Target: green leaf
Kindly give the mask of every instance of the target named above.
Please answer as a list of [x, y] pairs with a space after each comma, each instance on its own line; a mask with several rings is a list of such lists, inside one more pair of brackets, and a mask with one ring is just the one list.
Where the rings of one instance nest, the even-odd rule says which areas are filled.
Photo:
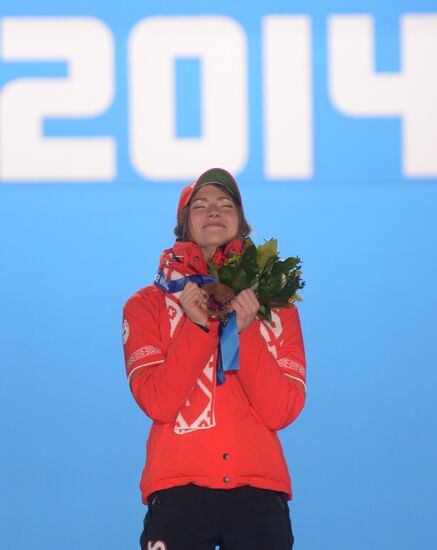
[[251, 242], [252, 243], [248, 245], [243, 254], [241, 265], [249, 265], [253, 267], [253, 269], [257, 269], [257, 250], [254, 244]]
[[243, 290], [251, 286], [251, 278], [245, 270], [240, 267], [237, 268], [229, 266], [223, 266], [220, 270], [220, 282], [227, 285], [237, 294]]
[[271, 311], [270, 307], [262, 304], [258, 312], [258, 317], [270, 323], [271, 324], [272, 322]]
[[278, 254], [277, 249], [277, 239], [271, 239], [263, 244], [257, 247], [257, 261], [260, 272], [264, 269], [266, 263], [269, 258], [274, 257]]
[[276, 255], [268, 258], [266, 262], [262, 271], [261, 272], [263, 277], [268, 277], [273, 267], [276, 263], [278, 260], [278, 256]]
[[286, 272], [291, 270], [297, 267], [301, 260], [297, 257], [289, 257], [281, 262], [283, 272]]
[[210, 275], [218, 280], [219, 280], [219, 271], [217, 265], [212, 261], [211, 260], [208, 264], [209, 271]]

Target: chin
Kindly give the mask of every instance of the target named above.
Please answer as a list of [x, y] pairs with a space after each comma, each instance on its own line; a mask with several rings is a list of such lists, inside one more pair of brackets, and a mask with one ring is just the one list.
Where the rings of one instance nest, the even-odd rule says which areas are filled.
[[209, 247], [213, 246], [218, 247], [222, 246], [228, 242], [228, 240], [224, 240], [222, 239], [216, 241], [205, 243], [204, 247], [205, 246]]
[[222, 234], [218, 234], [216, 235], [209, 235], [204, 241], [206, 246], [211, 246], [215, 245], [216, 246], [220, 246], [232, 239], [227, 236]]

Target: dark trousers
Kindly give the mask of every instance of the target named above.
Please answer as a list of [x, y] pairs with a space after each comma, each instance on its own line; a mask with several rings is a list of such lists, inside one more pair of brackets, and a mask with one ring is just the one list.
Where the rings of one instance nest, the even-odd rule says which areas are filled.
[[211, 489], [190, 484], [158, 491], [149, 497], [149, 507], [144, 522], [144, 530], [140, 539], [142, 550], [214, 550], [217, 545], [223, 550], [291, 550], [293, 545], [293, 537], [287, 498], [283, 493], [246, 486], [233, 489]]

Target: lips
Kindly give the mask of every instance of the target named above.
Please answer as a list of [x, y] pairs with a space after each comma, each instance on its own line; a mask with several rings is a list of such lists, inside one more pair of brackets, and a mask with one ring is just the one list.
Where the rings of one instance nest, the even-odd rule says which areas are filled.
[[205, 225], [204, 224], [203, 228], [208, 228], [212, 227], [225, 228], [225, 225], [224, 225], [220, 223], [210, 223]]

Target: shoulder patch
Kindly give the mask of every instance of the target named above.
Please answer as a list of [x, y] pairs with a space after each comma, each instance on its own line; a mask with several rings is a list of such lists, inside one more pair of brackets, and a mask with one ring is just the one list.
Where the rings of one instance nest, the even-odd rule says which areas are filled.
[[128, 322], [125, 318], [122, 325], [122, 333], [123, 345], [125, 345], [129, 337], [130, 331], [130, 327]]

